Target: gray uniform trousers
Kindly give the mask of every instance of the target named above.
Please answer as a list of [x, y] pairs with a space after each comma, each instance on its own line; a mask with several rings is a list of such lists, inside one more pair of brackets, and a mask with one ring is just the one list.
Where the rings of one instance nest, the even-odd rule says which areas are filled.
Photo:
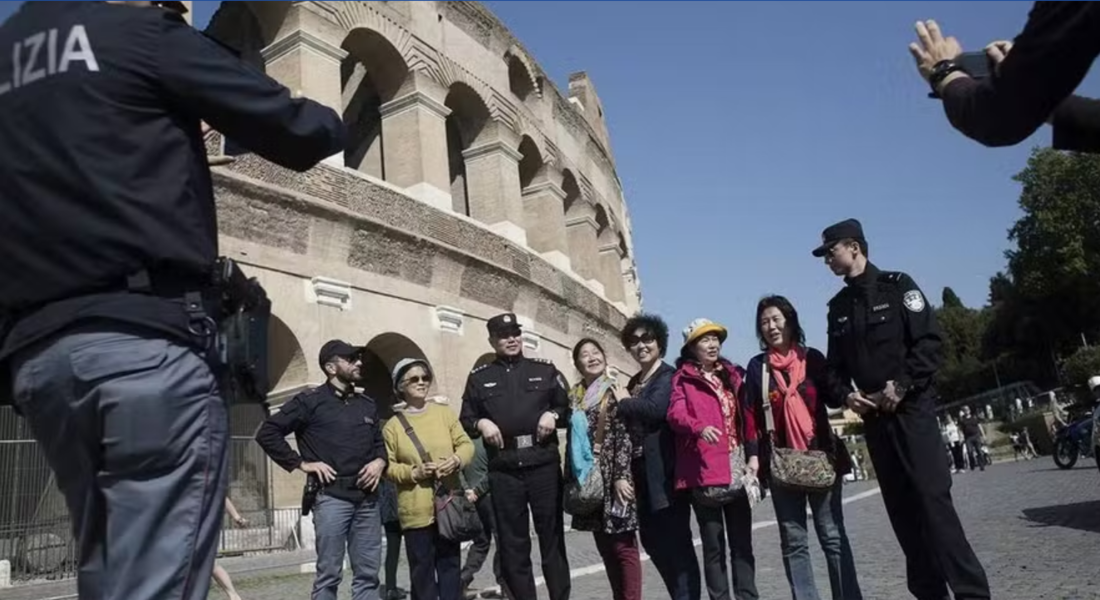
[[79, 555], [78, 592], [81, 600], [206, 600], [219, 539], [227, 480], [228, 416], [211, 368], [195, 350], [142, 329], [113, 324], [74, 328], [16, 354], [12, 362], [15, 405], [23, 414], [56, 476], [57, 483], [66, 500]]

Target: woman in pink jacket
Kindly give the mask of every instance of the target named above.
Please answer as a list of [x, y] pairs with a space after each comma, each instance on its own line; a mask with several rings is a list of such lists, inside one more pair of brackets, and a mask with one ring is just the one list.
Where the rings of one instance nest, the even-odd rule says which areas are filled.
[[[721, 356], [721, 346], [728, 336], [725, 328], [706, 319], [697, 319], [683, 330], [684, 342], [673, 380], [668, 422], [676, 437], [676, 453], [675, 484], [677, 489], [692, 489], [697, 493], [704, 487], [729, 486], [733, 479], [731, 455], [743, 454], [746, 471], [754, 477], [758, 469], [757, 438], [753, 410], [743, 408], [741, 395], [744, 370]], [[731, 586], [726, 564], [726, 538], [730, 540], [733, 597], [737, 600], [756, 600], [755, 567], [752, 544], [752, 513], [747, 495], [743, 493], [721, 506], [695, 500], [693, 505], [702, 538], [705, 580], [710, 600], [729, 600]]]

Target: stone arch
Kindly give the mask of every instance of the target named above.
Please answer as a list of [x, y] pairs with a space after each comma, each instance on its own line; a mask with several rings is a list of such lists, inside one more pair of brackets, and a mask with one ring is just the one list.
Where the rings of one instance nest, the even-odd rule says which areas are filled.
[[568, 217], [574, 216], [579, 210], [584, 202], [579, 184], [572, 170], [564, 168], [561, 188], [564, 193], [563, 206], [563, 212]]
[[520, 186], [521, 190], [525, 190], [540, 178], [545, 178], [546, 168], [542, 153], [539, 147], [532, 137], [524, 135], [521, 140], [518, 151], [521, 155], [518, 165]]
[[600, 242], [613, 239], [614, 232], [610, 218], [606, 209], [602, 204], [595, 205], [595, 213], [594, 217], [596, 225], [597, 236]]
[[538, 98], [542, 98], [541, 79], [536, 75], [537, 71], [522, 50], [514, 45], [505, 53], [504, 58], [508, 68], [509, 86], [513, 94], [521, 101], [525, 101], [532, 95]]
[[366, 394], [377, 402], [381, 418], [385, 419], [392, 415], [396, 397], [391, 373], [397, 362], [405, 358], [417, 358], [427, 360], [427, 356], [417, 344], [408, 338], [398, 333], [389, 332], [378, 335], [366, 345], [363, 352], [360, 384]]
[[383, 129], [382, 105], [394, 99], [408, 78], [409, 68], [402, 55], [385, 36], [371, 29], [356, 27], [348, 32], [341, 47], [348, 53], [341, 63], [341, 75], [343, 118], [349, 132], [344, 165], [385, 180], [385, 137]]
[[282, 319], [272, 314], [268, 329], [268, 364], [269, 386], [272, 395], [276, 396], [286, 391], [305, 386], [309, 381], [309, 363], [302, 346], [295, 335]]
[[447, 146], [453, 211], [460, 214], [471, 215], [465, 152], [476, 144], [485, 135], [489, 125], [490, 113], [484, 99], [471, 87], [463, 83], [457, 82], [450, 87], [444, 104], [451, 112], [446, 118]]

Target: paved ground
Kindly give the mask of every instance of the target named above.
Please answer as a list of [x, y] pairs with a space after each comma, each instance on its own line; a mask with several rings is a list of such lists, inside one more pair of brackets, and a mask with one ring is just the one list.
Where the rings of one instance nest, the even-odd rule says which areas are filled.
[[[1070, 471], [1059, 471], [1048, 457], [1028, 462], [998, 464], [982, 472], [955, 475], [954, 494], [957, 506], [972, 543], [987, 570], [996, 600], [1100, 600], [1100, 477], [1092, 460]], [[875, 485], [861, 482], [846, 487], [846, 518], [865, 597], [869, 600], [897, 600], [909, 597], [905, 586], [903, 558], [891, 531]], [[755, 536], [758, 588], [764, 600], [789, 598], [771, 504], [765, 501], [757, 510]], [[574, 575], [573, 600], [601, 600], [609, 597], [607, 583], [589, 534], [569, 533], [567, 546]], [[307, 600], [312, 576], [253, 577], [238, 575], [239, 592], [247, 600]], [[645, 576], [646, 598], [667, 598], [655, 571], [647, 561]], [[827, 576], [817, 559], [818, 585], [827, 598]], [[407, 575], [402, 565], [399, 582], [406, 588]], [[484, 571], [477, 583], [490, 585]], [[215, 590], [209, 598], [220, 599], [225, 597]], [[342, 589], [341, 598], [350, 598], [350, 590]], [[815, 541], [812, 550], [815, 559], [820, 555]]]

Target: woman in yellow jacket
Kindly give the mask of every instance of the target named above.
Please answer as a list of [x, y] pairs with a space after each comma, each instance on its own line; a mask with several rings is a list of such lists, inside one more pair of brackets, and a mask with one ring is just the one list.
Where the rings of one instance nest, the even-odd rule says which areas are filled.
[[422, 445], [430, 460], [425, 463], [399, 418], [390, 419], [382, 430], [389, 459], [387, 476], [397, 487], [397, 511], [404, 538], [411, 579], [411, 600], [460, 600], [462, 596], [460, 545], [444, 539], [437, 533], [434, 510], [435, 486], [461, 490], [460, 471], [473, 459], [474, 447], [451, 408], [428, 400], [433, 374], [429, 364], [424, 359], [403, 359], [394, 367], [393, 376], [397, 398], [405, 403], [402, 413]]

